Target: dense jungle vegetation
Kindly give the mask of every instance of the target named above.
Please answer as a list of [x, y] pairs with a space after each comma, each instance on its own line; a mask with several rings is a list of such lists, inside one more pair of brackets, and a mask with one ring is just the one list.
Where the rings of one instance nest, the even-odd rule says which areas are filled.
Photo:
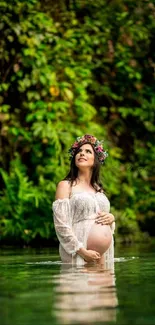
[[56, 237], [52, 220], [51, 206], [54, 199], [56, 185], [67, 173], [69, 168], [68, 149], [76, 137], [88, 133], [104, 140], [104, 145], [109, 155], [102, 168], [101, 177], [106, 193], [111, 203], [111, 211], [115, 214], [117, 226], [115, 238], [124, 242], [144, 241], [155, 235], [155, 223], [154, 176], [153, 171], [155, 154], [154, 137], [155, 126], [154, 122], [155, 104], [155, 1], [143, 0], [94, 0], [59, 0], [55, 1], [19, 0], [0, 1], [0, 156], [0, 242], [5, 244], [26, 245], [40, 244], [45, 245], [56, 245]]

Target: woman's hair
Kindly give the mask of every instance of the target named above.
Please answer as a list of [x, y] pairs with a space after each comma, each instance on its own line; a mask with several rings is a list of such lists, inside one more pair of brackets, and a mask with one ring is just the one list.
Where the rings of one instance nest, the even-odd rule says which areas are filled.
[[[100, 181], [100, 166], [101, 166], [96, 153], [94, 150], [93, 146], [92, 146], [94, 153], [94, 163], [92, 175], [91, 180], [91, 182], [90, 182], [92, 186], [95, 190], [95, 191], [99, 192], [103, 192], [103, 187]], [[75, 152], [75, 153], [71, 161], [70, 170], [68, 174], [64, 179], [70, 181], [71, 185], [72, 186], [78, 175], [78, 168], [75, 163], [75, 159], [76, 155], [79, 151], [79, 150], [82, 145], [80, 146], [79, 146]]]

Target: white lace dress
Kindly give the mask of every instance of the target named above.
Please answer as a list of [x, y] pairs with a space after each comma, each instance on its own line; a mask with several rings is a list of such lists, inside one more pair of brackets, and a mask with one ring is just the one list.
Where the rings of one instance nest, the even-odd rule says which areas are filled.
[[[105, 194], [99, 192], [95, 193], [81, 192], [72, 192], [70, 198], [60, 199], [53, 202], [52, 209], [53, 207], [54, 224], [57, 236], [59, 240], [59, 252], [63, 263], [70, 263], [74, 264], [81, 265], [85, 264], [85, 260], [76, 253], [81, 247], [87, 248], [87, 240], [89, 232], [91, 227], [95, 221], [98, 212], [101, 211], [110, 212], [110, 203]], [[113, 268], [114, 256], [114, 241], [112, 235], [112, 240], [111, 244], [109, 248], [104, 254], [104, 260], [107, 268]], [[112, 223], [111, 228], [112, 234], [114, 234], [115, 224], [116, 223]]]

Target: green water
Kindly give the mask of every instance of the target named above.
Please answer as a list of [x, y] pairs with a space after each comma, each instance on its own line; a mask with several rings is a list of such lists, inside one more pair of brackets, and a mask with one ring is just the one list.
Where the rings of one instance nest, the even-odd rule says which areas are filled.
[[151, 246], [147, 247], [143, 245], [135, 247], [116, 247], [115, 252], [115, 268], [114, 275], [95, 266], [78, 268], [61, 264], [57, 251], [50, 249], [44, 249], [40, 250], [32, 249], [23, 249], [19, 250], [11, 249], [0, 249], [0, 325], [28, 325], [87, 324], [116, 324], [121, 325], [131, 324], [144, 325], [155, 324], [155, 247]]

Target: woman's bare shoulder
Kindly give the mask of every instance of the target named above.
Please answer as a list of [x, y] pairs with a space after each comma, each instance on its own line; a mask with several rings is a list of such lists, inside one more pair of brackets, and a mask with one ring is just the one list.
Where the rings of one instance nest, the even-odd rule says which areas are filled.
[[68, 198], [70, 197], [70, 193], [71, 187], [70, 182], [67, 180], [63, 180], [59, 182], [57, 186], [55, 198], [57, 199], [55, 200], [60, 199]]

